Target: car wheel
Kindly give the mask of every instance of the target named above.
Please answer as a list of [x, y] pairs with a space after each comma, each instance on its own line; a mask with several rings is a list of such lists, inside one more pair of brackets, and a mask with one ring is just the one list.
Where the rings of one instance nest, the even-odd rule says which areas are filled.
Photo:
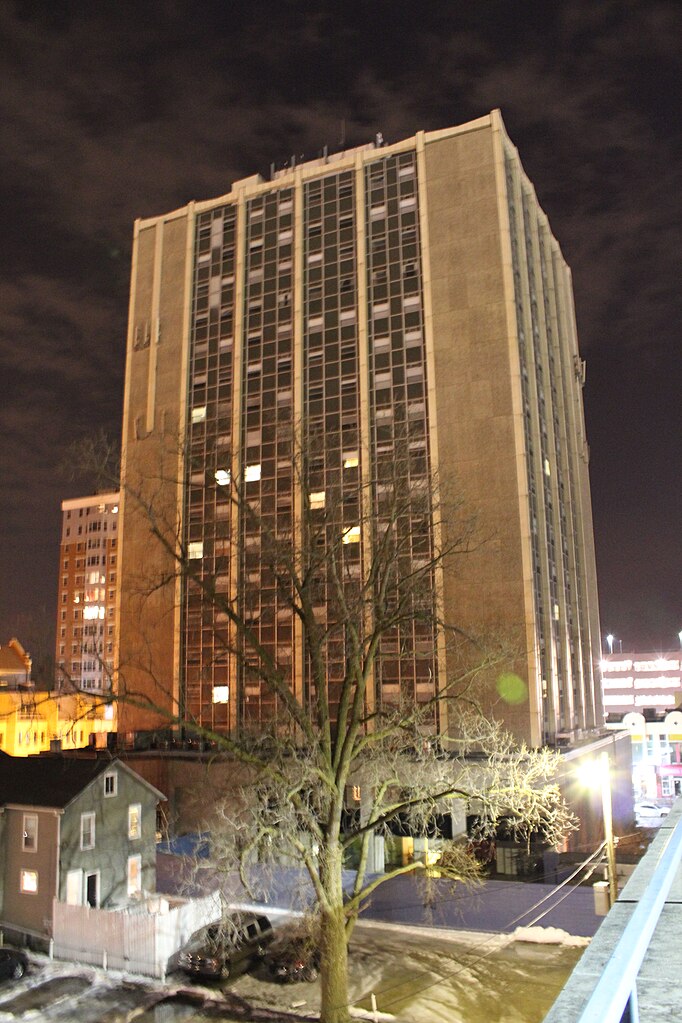
[[25, 965], [21, 962], [16, 962], [12, 970], [12, 979], [17, 980], [21, 979], [25, 973]]

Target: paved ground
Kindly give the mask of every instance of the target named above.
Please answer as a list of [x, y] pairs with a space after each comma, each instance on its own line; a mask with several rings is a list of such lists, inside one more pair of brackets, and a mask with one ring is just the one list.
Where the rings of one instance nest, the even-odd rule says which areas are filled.
[[[581, 948], [513, 942], [499, 935], [463, 934], [449, 938], [423, 928], [393, 928], [370, 924], [358, 927], [352, 943], [350, 961], [350, 997], [357, 1011], [370, 1012], [373, 993], [380, 1011], [397, 1023], [492, 1023], [540, 1023], [580, 955]], [[247, 1020], [263, 1023], [315, 1017], [319, 1009], [320, 983], [281, 986], [259, 975], [244, 975], [226, 985], [195, 986], [181, 974], [170, 976], [165, 984], [137, 977], [33, 957], [30, 973], [21, 981], [0, 985], [0, 1023], [128, 1023], [133, 1019], [138, 1023], [242, 1023]]]

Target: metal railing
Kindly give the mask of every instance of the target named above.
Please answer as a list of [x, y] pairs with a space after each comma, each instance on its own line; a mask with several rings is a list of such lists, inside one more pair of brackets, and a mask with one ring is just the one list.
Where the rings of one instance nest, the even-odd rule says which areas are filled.
[[[637, 903], [617, 939], [612, 934], [598, 932], [585, 955], [585, 970], [581, 972], [580, 963], [573, 975], [577, 977], [574, 997], [571, 978], [545, 1019], [545, 1023], [615, 1023], [639, 1023], [640, 1018], [637, 991], [637, 977], [657, 927], [661, 913], [682, 860], [682, 814], [678, 811], [674, 816], [676, 823], [673, 829], [661, 831], [610, 913], [613, 925], [617, 925], [619, 914], [629, 912], [629, 904]], [[609, 956], [586, 1002], [584, 1002], [585, 974], [589, 972], [590, 953], [602, 961], [606, 952]], [[645, 863], [650, 856], [658, 860], [647, 879]], [[628, 899], [628, 889], [635, 883], [632, 898]], [[639, 897], [635, 893], [643, 883], [645, 887]]]

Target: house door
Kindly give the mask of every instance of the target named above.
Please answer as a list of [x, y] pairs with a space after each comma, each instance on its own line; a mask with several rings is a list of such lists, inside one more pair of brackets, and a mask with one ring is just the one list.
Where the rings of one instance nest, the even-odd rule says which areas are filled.
[[94, 872], [86, 874], [85, 883], [85, 897], [86, 904], [94, 908], [99, 907], [99, 872]]
[[82, 871], [79, 869], [67, 871], [66, 884], [66, 903], [69, 905], [82, 905]]

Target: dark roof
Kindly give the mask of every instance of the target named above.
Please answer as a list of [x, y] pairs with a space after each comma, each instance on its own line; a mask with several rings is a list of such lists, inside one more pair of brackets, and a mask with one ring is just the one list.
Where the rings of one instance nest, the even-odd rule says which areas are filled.
[[13, 757], [3, 753], [0, 757], [0, 805], [12, 804], [51, 807], [63, 809], [99, 775], [111, 768], [114, 760], [80, 759], [59, 756]]

